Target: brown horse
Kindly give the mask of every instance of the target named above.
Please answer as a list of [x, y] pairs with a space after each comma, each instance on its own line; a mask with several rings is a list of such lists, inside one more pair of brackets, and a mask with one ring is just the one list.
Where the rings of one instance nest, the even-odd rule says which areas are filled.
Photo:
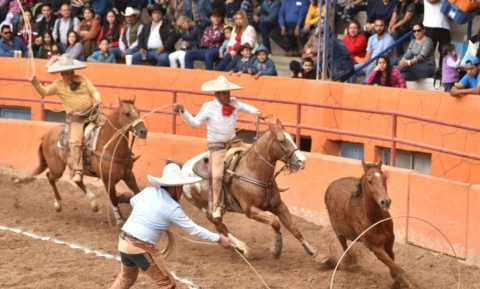
[[[124, 219], [118, 208], [118, 199], [114, 185], [122, 179], [132, 191], [135, 195], [140, 191], [137, 185], [135, 177], [132, 171], [134, 161], [138, 158], [133, 157], [128, 141], [130, 131], [140, 138], [145, 139], [147, 135], [147, 131], [136, 107], [134, 106], [135, 98], [132, 100], [119, 100], [119, 106], [106, 119], [106, 123], [100, 130], [96, 146], [94, 149], [83, 149], [83, 161], [91, 165], [84, 165], [83, 175], [97, 177], [101, 177], [110, 198], [116, 220], [118, 225], [123, 225]], [[66, 125], [61, 125], [53, 128], [44, 135], [38, 150], [40, 162], [39, 166], [32, 172], [31, 177], [35, 176], [48, 169], [47, 174], [49, 182], [53, 189], [55, 198], [55, 208], [57, 212], [62, 211], [61, 198], [56, 185], [56, 181], [63, 175], [67, 164], [68, 152], [64, 149], [58, 147], [57, 142]], [[90, 201], [91, 210], [97, 213], [98, 209], [94, 194], [85, 185], [83, 181], [76, 184], [86, 195]], [[88, 159], [84, 158], [87, 154], [90, 155]]]
[[[347, 239], [353, 241], [369, 227], [377, 222], [391, 217], [388, 211], [391, 201], [387, 193], [386, 178], [381, 169], [382, 163], [380, 159], [377, 163], [367, 164], [363, 161], [362, 162], [364, 173], [361, 178], [347, 177], [336, 180], [330, 184], [325, 193], [325, 202], [328, 211], [331, 224], [344, 251], [347, 250]], [[395, 236], [393, 230], [393, 224], [392, 220], [388, 220], [377, 225], [364, 234], [360, 239], [363, 244], [374, 253], [376, 257], [390, 269], [390, 275], [396, 280], [395, 284], [401, 284], [405, 274], [402, 268], [394, 262], [394, 255], [393, 248]]]
[[[278, 119], [276, 125], [270, 125], [269, 129], [259, 138], [257, 142], [243, 153], [234, 172], [225, 171], [225, 177], [232, 176], [231, 182], [226, 186], [231, 196], [236, 202], [240, 206], [236, 209], [226, 201], [226, 211], [244, 213], [247, 217], [271, 226], [276, 234], [274, 244], [273, 257], [280, 258], [282, 248], [282, 236], [280, 230], [282, 224], [299, 240], [309, 255], [314, 257], [318, 262], [324, 263], [328, 260], [308, 243], [294, 224], [288, 208], [282, 200], [275, 179], [275, 165], [279, 159], [286, 164], [281, 170], [287, 169], [293, 173], [305, 168], [306, 158], [299, 150], [291, 138]], [[215, 221], [208, 209], [208, 199], [209, 185], [208, 180], [204, 179], [200, 182], [183, 187], [185, 197], [194, 205], [203, 211], [208, 219], [215, 225], [217, 231], [228, 237], [245, 255], [249, 256], [250, 249], [247, 245], [232, 234], [221, 220]], [[194, 164], [206, 157], [208, 153], [204, 153], [184, 163], [182, 170], [184, 174], [190, 176], [195, 176], [193, 169]]]

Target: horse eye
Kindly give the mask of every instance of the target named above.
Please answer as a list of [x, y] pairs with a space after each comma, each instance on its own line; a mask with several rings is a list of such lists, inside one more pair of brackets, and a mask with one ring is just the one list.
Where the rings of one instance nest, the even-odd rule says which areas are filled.
[[126, 116], [129, 117], [130, 117], [130, 112], [125, 113]]

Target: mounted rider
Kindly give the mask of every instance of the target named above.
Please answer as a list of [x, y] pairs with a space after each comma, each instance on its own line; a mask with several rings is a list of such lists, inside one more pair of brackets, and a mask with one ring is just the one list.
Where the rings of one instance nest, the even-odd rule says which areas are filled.
[[221, 196], [224, 170], [224, 158], [228, 148], [237, 140], [235, 132], [238, 112], [244, 112], [261, 117], [261, 114], [257, 108], [238, 101], [235, 97], [230, 97], [230, 91], [244, 88], [228, 81], [225, 76], [221, 75], [215, 80], [207, 81], [202, 86], [200, 90], [210, 92], [215, 92], [215, 100], [204, 103], [199, 113], [194, 117], [179, 103], [174, 104], [174, 110], [180, 113], [185, 122], [194, 128], [199, 128], [206, 120], [207, 124], [207, 134], [209, 157], [208, 165], [211, 197], [209, 199], [209, 209], [214, 219], [221, 219], [224, 211], [224, 201]]
[[99, 118], [98, 109], [101, 103], [100, 93], [96, 89], [92, 83], [85, 76], [75, 75], [75, 70], [86, 68], [85, 64], [72, 58], [69, 54], [63, 54], [52, 64], [48, 68], [48, 73], [61, 73], [62, 79], [54, 81], [51, 85], [43, 86], [34, 75], [30, 81], [37, 92], [43, 97], [53, 95], [58, 95], [62, 101], [64, 109], [66, 113], [66, 119], [69, 131], [69, 165], [73, 175], [73, 181], [78, 182], [82, 181], [83, 168], [82, 153], [82, 143], [84, 126], [86, 122], [98, 122]]

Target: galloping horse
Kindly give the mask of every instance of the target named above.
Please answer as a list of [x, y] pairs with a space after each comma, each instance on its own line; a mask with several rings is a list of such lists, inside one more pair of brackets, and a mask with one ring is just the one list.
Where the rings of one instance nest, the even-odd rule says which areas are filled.
[[[381, 169], [382, 163], [380, 159], [377, 163], [366, 164], [362, 159], [362, 164], [364, 172], [361, 178], [347, 177], [336, 180], [329, 185], [326, 191], [325, 200], [331, 224], [344, 251], [347, 249], [347, 239], [353, 241], [363, 232], [378, 221], [392, 217], [388, 211], [391, 201], [387, 193], [386, 178]], [[377, 225], [364, 234], [360, 239], [363, 244], [374, 253], [376, 257], [390, 269], [390, 274], [397, 285], [400, 285], [404, 278], [405, 273], [403, 269], [394, 262], [394, 255], [393, 248], [395, 236], [393, 230], [393, 220], [388, 220]]]
[[[116, 195], [115, 184], [121, 180], [123, 180], [135, 195], [140, 191], [138, 187], [132, 170], [134, 162], [137, 158], [133, 157], [131, 150], [128, 143], [129, 137], [129, 131], [140, 138], [145, 139], [147, 135], [147, 130], [144, 125], [143, 120], [139, 118], [139, 113], [134, 104], [135, 98], [132, 100], [123, 100], [119, 99], [119, 107], [107, 117], [105, 125], [100, 130], [96, 146], [94, 149], [86, 148], [82, 151], [84, 163], [88, 162], [90, 165], [84, 165], [83, 173], [87, 176], [101, 177], [105, 187], [109, 194], [115, 217], [117, 221], [117, 226], [123, 224], [124, 219], [118, 208], [118, 199]], [[57, 143], [62, 132], [65, 128], [65, 125], [60, 125], [45, 133], [40, 144], [38, 151], [40, 162], [39, 166], [32, 172], [31, 177], [35, 176], [48, 169], [47, 174], [49, 182], [53, 189], [55, 198], [55, 208], [58, 213], [62, 210], [61, 199], [55, 182], [63, 175], [67, 164], [68, 152], [64, 149], [58, 147]], [[86, 195], [90, 201], [91, 210], [97, 213], [98, 209], [94, 194], [85, 185], [83, 181], [76, 184]], [[84, 158], [87, 154], [90, 155], [88, 159]]]
[[[282, 200], [275, 179], [280, 171], [275, 174], [276, 161], [280, 160], [286, 164], [281, 171], [287, 169], [293, 173], [305, 168], [306, 158], [299, 150], [293, 141], [291, 136], [285, 130], [281, 123], [277, 120], [276, 125], [270, 125], [268, 130], [250, 148], [243, 152], [234, 172], [230, 171], [226, 165], [225, 179], [230, 175], [232, 178], [230, 183], [225, 185], [228, 192], [227, 196], [231, 196], [236, 202], [235, 206], [229, 204], [227, 197], [226, 211], [244, 213], [247, 217], [271, 226], [276, 234], [273, 255], [276, 259], [281, 256], [282, 244], [282, 236], [280, 230], [282, 224], [300, 241], [307, 253], [323, 264], [327, 259], [308, 243], [294, 224], [288, 208]], [[242, 241], [236, 238], [227, 228], [221, 220], [216, 221], [208, 210], [208, 200], [209, 184], [206, 178], [200, 182], [183, 186], [184, 194], [187, 200], [204, 212], [206, 216], [215, 226], [217, 231], [228, 237], [245, 255], [249, 256], [250, 248]], [[207, 152], [187, 161], [181, 169], [184, 174], [190, 176], [196, 176], [193, 170], [194, 164], [206, 158]]]

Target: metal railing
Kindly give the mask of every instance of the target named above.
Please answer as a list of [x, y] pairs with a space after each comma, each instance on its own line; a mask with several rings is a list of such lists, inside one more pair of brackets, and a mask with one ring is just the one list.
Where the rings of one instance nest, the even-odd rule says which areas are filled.
[[[465, 152], [433, 145], [426, 144], [397, 137], [397, 121], [399, 117], [435, 124], [462, 129], [475, 132], [480, 132], [480, 127], [448, 121], [434, 119], [417, 115], [395, 111], [363, 108], [301, 101], [272, 99], [270, 98], [232, 95], [240, 99], [260, 102], [273, 103], [288, 105], [292, 105], [296, 107], [295, 114], [295, 123], [281, 123], [286, 127], [295, 128], [295, 137], [297, 146], [300, 147], [301, 130], [306, 130], [351, 136], [390, 142], [391, 146], [390, 162], [391, 166], [395, 166], [396, 147], [397, 143], [468, 158], [476, 160], [480, 160], [480, 155]], [[390, 136], [377, 135], [365, 133], [332, 128], [319, 127], [313, 125], [303, 124], [301, 120], [303, 107], [309, 107], [374, 114], [391, 116], [391, 126], [392, 130]], [[140, 86], [115, 85], [94, 83], [96, 87], [129, 89], [143, 91], [170, 92], [172, 95], [172, 104], [176, 102], [178, 93], [201, 95], [211, 95], [213, 94], [200, 91]], [[44, 112], [46, 103], [53, 104], [61, 104], [61, 101], [46, 100], [42, 98], [37, 99], [0, 96], [0, 100], [4, 100], [30, 102], [35, 102], [40, 103], [41, 111], [41, 118], [43, 121], [45, 116]], [[167, 114], [171, 115], [172, 119], [171, 133], [176, 135], [177, 113], [165, 110], [159, 110], [154, 113], [161, 114]], [[26, 82], [27, 80], [18, 78], [0, 77], [1, 81], [9, 81]], [[152, 108], [141, 108], [137, 108], [142, 112], [151, 112]], [[244, 123], [251, 123], [251, 120], [247, 119], [239, 118], [238, 121]], [[43, 80], [44, 83], [53, 82], [48, 80]]]

